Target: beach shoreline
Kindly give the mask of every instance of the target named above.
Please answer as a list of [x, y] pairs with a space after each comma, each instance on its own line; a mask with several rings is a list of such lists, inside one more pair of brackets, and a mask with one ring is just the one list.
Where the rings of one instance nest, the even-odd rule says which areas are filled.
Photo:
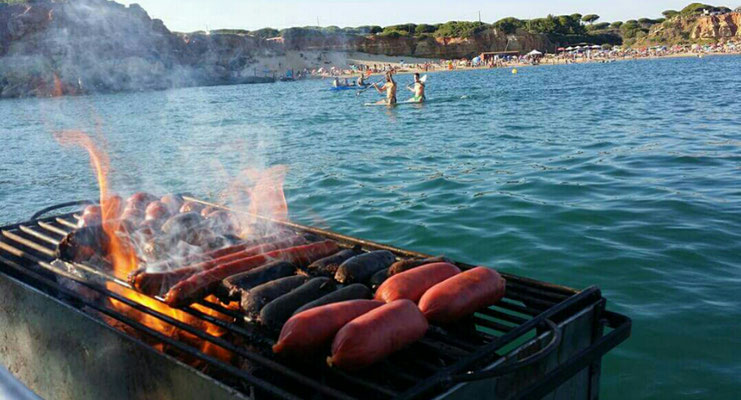
[[[257, 62], [256, 71], [282, 76], [282, 70], [299, 70], [330, 66], [335, 68], [339, 72], [311, 75], [311, 79], [331, 79], [335, 78], [351, 80], [358, 77], [361, 72], [357, 68], [363, 69], [364, 76], [383, 76], [387, 70], [393, 70], [397, 73], [433, 73], [504, 68], [521, 68], [543, 66], [579, 64], [593, 64], [645, 60], [682, 58], [700, 58], [716, 56], [741, 56], [741, 51], [725, 52], [679, 52], [668, 54], [636, 55], [613, 57], [583, 57], [572, 59], [551, 55], [547, 55], [541, 59], [539, 63], [526, 62], [519, 59], [502, 63], [495, 66], [484, 65], [478, 66], [461, 65], [459, 60], [437, 60], [411, 57], [378, 55], [366, 53], [333, 51], [292, 51], [283, 56], [275, 57], [260, 57]], [[316, 62], [305, 62], [312, 59]]]

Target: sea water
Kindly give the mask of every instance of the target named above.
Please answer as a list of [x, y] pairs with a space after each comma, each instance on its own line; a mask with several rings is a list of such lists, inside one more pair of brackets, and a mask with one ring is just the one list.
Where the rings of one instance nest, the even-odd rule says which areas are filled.
[[[332, 92], [329, 81], [191, 88], [156, 92], [0, 101], [0, 225], [28, 219], [34, 211], [57, 202], [96, 197], [97, 187], [85, 152], [59, 146], [52, 132], [78, 128], [104, 140], [112, 161], [112, 188], [124, 195], [141, 189], [158, 193], [188, 191], [215, 200], [242, 169], [287, 165], [286, 194], [292, 219], [357, 236], [577, 288], [599, 285], [608, 301], [608, 309], [629, 315], [634, 322], [632, 338], [604, 357], [600, 390], [604, 399], [693, 398], [712, 399], [733, 398], [741, 392], [741, 90], [741, 58], [730, 56], [523, 68], [515, 76], [507, 69], [430, 73], [427, 83], [428, 105], [391, 108], [362, 106], [381, 97], [372, 90]], [[411, 75], [398, 75], [400, 101], [407, 97]]]

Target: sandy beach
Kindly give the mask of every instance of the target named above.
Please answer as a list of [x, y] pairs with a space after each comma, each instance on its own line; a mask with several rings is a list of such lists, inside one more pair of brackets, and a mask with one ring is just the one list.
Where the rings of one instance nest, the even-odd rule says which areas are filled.
[[321, 78], [338, 77], [342, 79], [357, 77], [359, 68], [365, 70], [368, 75], [381, 75], [386, 71], [392, 69], [398, 73], [425, 73], [496, 68], [520, 68], [536, 66], [594, 63], [604, 63], [647, 59], [705, 57], [727, 55], [741, 55], [741, 51], [708, 52], [698, 51], [682, 51], [663, 53], [629, 53], [617, 55], [598, 54], [592, 56], [578, 55], [580, 56], [547, 54], [535, 63], [527, 59], [517, 58], [505, 61], [501, 60], [495, 65], [471, 65], [471, 60], [446, 60], [410, 57], [380, 55], [357, 52], [327, 51], [288, 51], [282, 56], [257, 56], [254, 70], [255, 75], [283, 77], [288, 70], [310, 72], [312, 78]]

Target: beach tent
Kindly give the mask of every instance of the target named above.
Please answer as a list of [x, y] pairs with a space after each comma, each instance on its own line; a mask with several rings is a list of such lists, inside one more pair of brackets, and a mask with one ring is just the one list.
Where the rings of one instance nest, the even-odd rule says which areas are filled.
[[538, 57], [543, 55], [543, 53], [539, 51], [534, 49], [525, 56], [532, 57]]

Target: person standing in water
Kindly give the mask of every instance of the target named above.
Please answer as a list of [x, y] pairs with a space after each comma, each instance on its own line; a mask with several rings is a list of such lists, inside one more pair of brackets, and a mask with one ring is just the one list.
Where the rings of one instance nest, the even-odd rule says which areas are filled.
[[356, 83], [357, 86], [365, 86], [365, 80], [364, 75], [361, 71], [360, 75], [357, 80]]
[[373, 87], [378, 91], [378, 93], [383, 95], [385, 89], [386, 99], [378, 101], [377, 104], [395, 105], [397, 103], [396, 94], [396, 90], [397, 88], [396, 83], [393, 79], [391, 72], [386, 73], [386, 82], [383, 86], [379, 88], [377, 84], [374, 83]]
[[416, 102], [420, 103], [424, 102], [426, 98], [425, 95], [425, 85], [420, 79], [419, 73], [415, 73], [414, 76], [414, 84], [413, 82], [414, 87], [407, 86], [407, 89], [414, 93], [414, 96], [408, 101], [412, 102]]

